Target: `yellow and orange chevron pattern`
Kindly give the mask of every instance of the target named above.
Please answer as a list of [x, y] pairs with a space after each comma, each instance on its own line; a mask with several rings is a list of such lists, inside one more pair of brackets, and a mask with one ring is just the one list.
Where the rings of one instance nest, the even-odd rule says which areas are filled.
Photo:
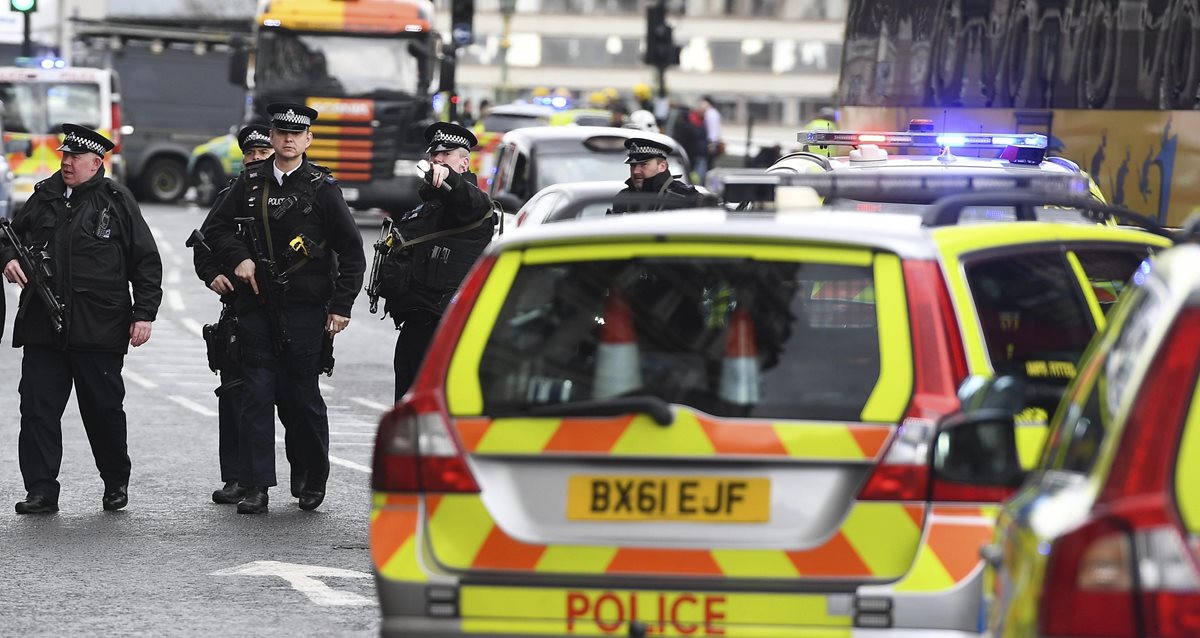
[[269, 4], [268, 10], [259, 16], [259, 24], [301, 31], [338, 31], [383, 33], [428, 32], [431, 28], [430, 20], [432, 16], [422, 9], [422, 4], [411, 0], [360, 0], [353, 2], [337, 0], [275, 0]]

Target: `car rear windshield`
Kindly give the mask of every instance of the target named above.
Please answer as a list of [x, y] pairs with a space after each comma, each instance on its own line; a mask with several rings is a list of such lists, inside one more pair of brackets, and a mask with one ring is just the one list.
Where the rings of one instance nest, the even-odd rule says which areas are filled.
[[[538, 155], [536, 191], [558, 183], [584, 181], [624, 181], [630, 178], [629, 166], [624, 163], [625, 153], [620, 153], [577, 152], [579, 153], [542, 153]], [[681, 167], [686, 166], [682, 156], [673, 153], [668, 159], [669, 170], [685, 183], [690, 182], [690, 176], [686, 175]]]
[[718, 416], [794, 419], [858, 420], [880, 376], [880, 349], [872, 267], [724, 258], [649, 258], [527, 265], [518, 272], [482, 355], [479, 371], [486, 415], [518, 414], [529, 407], [618, 396], [653, 396]]

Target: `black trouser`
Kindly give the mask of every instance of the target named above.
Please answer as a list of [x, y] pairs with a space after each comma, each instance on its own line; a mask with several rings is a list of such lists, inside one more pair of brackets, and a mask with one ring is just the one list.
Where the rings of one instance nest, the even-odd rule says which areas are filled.
[[[238, 480], [238, 447], [241, 400], [245, 385], [240, 385], [222, 392], [218, 399], [219, 427], [218, 447], [221, 481], [225, 482]], [[304, 457], [306, 453], [298, 450], [298, 446], [308, 442], [305, 437], [299, 436], [291, 421], [287, 403], [277, 406], [279, 419], [285, 428], [285, 451], [293, 474], [298, 475], [305, 473]], [[241, 378], [240, 370], [237, 376], [222, 370], [220, 378], [223, 385], [235, 379]]]
[[394, 355], [395, 387], [395, 400], [397, 403], [409, 389], [414, 381], [424, 357], [430, 345], [440, 319], [438, 315], [424, 311], [416, 311], [403, 314], [397, 321], [399, 333]]
[[19, 386], [21, 423], [18, 446], [19, 462], [26, 490], [31, 494], [41, 494], [57, 502], [60, 489], [58, 481], [63, 451], [61, 419], [74, 384], [80, 412], [98, 470], [106, 488], [128, 484], [131, 466], [128, 454], [126, 415], [122, 407], [125, 391], [122, 375], [124, 353], [60, 350], [44, 346], [26, 345], [22, 360], [22, 374]]
[[323, 306], [292, 304], [287, 307], [285, 314], [289, 342], [283, 353], [275, 354], [265, 312], [260, 310], [239, 314], [239, 323], [245, 384], [242, 391], [239, 426], [237, 479], [241, 485], [249, 487], [270, 487], [276, 485], [274, 435], [275, 407], [280, 406], [282, 424], [296, 440], [294, 454], [307, 470], [306, 488], [323, 490], [328, 476], [328, 426], [327, 409], [319, 390], [320, 353], [327, 314]]

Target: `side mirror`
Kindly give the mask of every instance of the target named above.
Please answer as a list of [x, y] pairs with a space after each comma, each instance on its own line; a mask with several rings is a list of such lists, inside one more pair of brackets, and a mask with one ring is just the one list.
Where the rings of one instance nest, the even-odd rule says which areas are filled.
[[20, 154], [28, 156], [32, 153], [32, 141], [29, 139], [14, 139], [5, 143], [6, 152], [12, 154]]
[[511, 193], [503, 193], [493, 197], [494, 201], [500, 205], [504, 211], [511, 213], [517, 212], [524, 203], [517, 196]]
[[1021, 465], [1016, 442], [1014, 415], [1024, 409], [1026, 391], [1023, 383], [1015, 377], [1004, 376], [995, 378], [969, 377], [960, 388], [961, 411], [946, 418], [940, 423], [932, 452], [933, 500], [998, 501], [1010, 496], [1028, 475]]
[[246, 88], [249, 62], [249, 50], [245, 42], [240, 38], [236, 38], [232, 43], [228, 65], [227, 72], [228, 81], [232, 84], [239, 87]]

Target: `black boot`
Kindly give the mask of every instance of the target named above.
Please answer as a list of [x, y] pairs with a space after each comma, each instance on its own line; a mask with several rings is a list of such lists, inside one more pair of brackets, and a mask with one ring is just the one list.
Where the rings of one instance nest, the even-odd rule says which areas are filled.
[[299, 468], [296, 464], [292, 464], [291, 470], [290, 483], [291, 495], [294, 497], [299, 497], [304, 488], [307, 478], [307, 473], [303, 468]]
[[214, 503], [223, 504], [238, 504], [245, 494], [246, 489], [242, 487], [235, 481], [227, 481], [221, 489], [215, 490], [212, 494], [212, 499]]
[[102, 506], [105, 511], [114, 511], [122, 509], [126, 506], [128, 501], [127, 492], [127, 485], [117, 485], [119, 486], [106, 487], [102, 500]]
[[237, 508], [238, 514], [263, 514], [268, 512], [268, 499], [267, 488], [263, 487], [247, 487], [243, 497], [238, 503]]
[[56, 501], [51, 499], [44, 495], [31, 493], [27, 495], [26, 500], [16, 503], [15, 510], [17, 514], [37, 514], [57, 512], [59, 508]]

